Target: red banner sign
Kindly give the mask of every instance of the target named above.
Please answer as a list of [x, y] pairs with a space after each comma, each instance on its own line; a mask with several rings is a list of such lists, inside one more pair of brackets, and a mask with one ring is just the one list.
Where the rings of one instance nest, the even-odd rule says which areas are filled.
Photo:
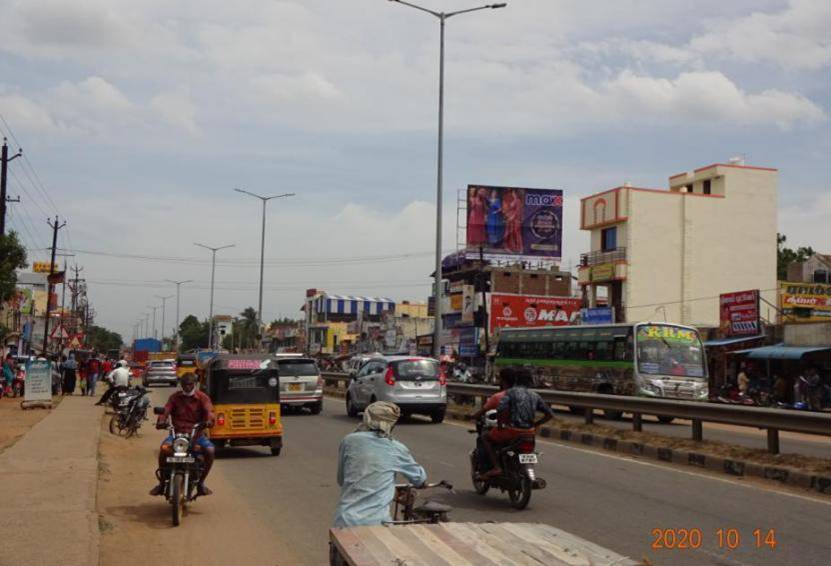
[[234, 370], [254, 370], [261, 369], [264, 361], [267, 366], [269, 360], [247, 359], [229, 359], [227, 363], [227, 368]]
[[508, 327], [532, 327], [559, 326], [573, 324], [579, 317], [582, 302], [581, 298], [548, 296], [518, 295], [492, 293], [491, 298], [489, 315], [491, 333], [495, 328]]
[[725, 336], [752, 336], [760, 334], [760, 327], [759, 290], [750, 290], [741, 292], [725, 293], [720, 295], [720, 327]]

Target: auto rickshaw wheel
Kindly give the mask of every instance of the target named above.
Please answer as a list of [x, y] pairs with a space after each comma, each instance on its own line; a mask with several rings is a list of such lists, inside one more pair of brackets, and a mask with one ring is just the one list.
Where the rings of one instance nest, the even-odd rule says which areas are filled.
[[281, 452], [282, 448], [282, 438], [272, 439], [270, 446], [271, 456], [279, 456]]

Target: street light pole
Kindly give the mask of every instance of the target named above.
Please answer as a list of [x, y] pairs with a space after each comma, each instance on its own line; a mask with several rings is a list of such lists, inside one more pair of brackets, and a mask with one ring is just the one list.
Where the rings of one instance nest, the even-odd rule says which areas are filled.
[[193, 282], [193, 280], [189, 280], [177, 281], [166, 279], [165, 281], [176, 285], [176, 316], [175, 339], [175, 349], [178, 353], [179, 347], [179, 341], [180, 309], [180, 289], [182, 284]]
[[[295, 196], [295, 193], [290, 193], [268, 196], [262, 196], [243, 189], [234, 188], [235, 191], [244, 194], [260, 199], [262, 202], [262, 222], [261, 245], [260, 271], [258, 309], [257, 312], [258, 334], [260, 333], [263, 326], [262, 308], [263, 298], [264, 258], [265, 233], [266, 221], [266, 205], [269, 200], [286, 197]], [[258, 350], [261, 344], [261, 340], [258, 346]]]
[[440, 47], [439, 80], [437, 165], [436, 242], [434, 304], [434, 327], [433, 348], [434, 358], [439, 359], [441, 353], [442, 313], [441, 299], [442, 295], [441, 283], [442, 279], [442, 228], [443, 174], [443, 133], [444, 111], [444, 67], [445, 23], [447, 19], [453, 16], [488, 9], [495, 9], [507, 7], [506, 3], [490, 4], [473, 8], [451, 12], [438, 12], [401, 0], [389, 0], [429, 14], [440, 20]]
[[153, 316], [152, 333], [152, 338], [156, 339], [157, 338], [157, 334], [156, 332], [157, 328], [156, 323], [156, 312], [159, 307], [160, 306], [155, 306], [149, 305], [145, 307], [151, 309], [152, 309]]
[[164, 343], [165, 322], [166, 310], [166, 300], [174, 297], [172, 296], [154, 296], [162, 301], [162, 305], [161, 307], [162, 311], [161, 334], [160, 332], [162, 343]]
[[227, 246], [213, 247], [208, 246], [198, 243], [193, 243], [197, 246], [210, 250], [212, 253], [212, 263], [211, 278], [210, 295], [209, 318], [209, 340], [208, 347], [213, 351], [214, 337], [213, 305], [214, 297], [215, 264], [216, 260], [216, 252], [220, 250], [230, 248], [235, 246], [235, 244], [225, 245]]

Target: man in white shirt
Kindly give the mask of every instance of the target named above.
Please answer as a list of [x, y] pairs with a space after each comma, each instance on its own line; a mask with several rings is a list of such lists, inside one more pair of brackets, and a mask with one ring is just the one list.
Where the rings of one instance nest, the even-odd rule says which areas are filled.
[[95, 405], [102, 405], [106, 404], [111, 396], [118, 390], [122, 390], [128, 388], [130, 384], [130, 374], [129, 365], [126, 360], [121, 360], [118, 363], [116, 368], [107, 375], [105, 379], [111, 383], [111, 387], [106, 391], [102, 397]]

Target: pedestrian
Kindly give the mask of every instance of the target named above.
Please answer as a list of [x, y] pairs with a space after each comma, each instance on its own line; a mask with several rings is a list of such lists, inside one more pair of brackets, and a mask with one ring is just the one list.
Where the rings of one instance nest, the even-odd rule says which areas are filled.
[[63, 395], [70, 395], [74, 394], [76, 383], [76, 373], [78, 366], [73, 354], [70, 354], [68, 359], [65, 358], [63, 365]]
[[743, 394], [747, 394], [749, 383], [749, 379], [747, 371], [747, 366], [742, 362], [739, 372], [737, 376], [737, 384], [739, 392]]
[[2, 365], [2, 383], [0, 387], [4, 388], [4, 392], [7, 396], [11, 391], [13, 381], [15, 376], [14, 359], [11, 353], [8, 353], [5, 358]]
[[95, 354], [89, 359], [87, 371], [87, 394], [90, 396], [94, 396], [96, 392], [96, 387], [100, 372], [101, 363], [96, 354]]

